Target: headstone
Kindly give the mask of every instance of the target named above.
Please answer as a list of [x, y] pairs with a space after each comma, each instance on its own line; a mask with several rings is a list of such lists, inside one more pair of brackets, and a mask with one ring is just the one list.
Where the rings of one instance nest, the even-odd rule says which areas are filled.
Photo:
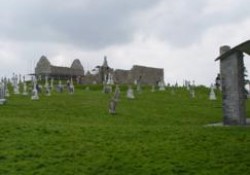
[[0, 82], [0, 105], [2, 105], [6, 103], [6, 99], [4, 98], [5, 96], [5, 87], [3, 82]]
[[195, 90], [193, 86], [190, 90], [190, 96], [191, 98], [195, 98]]
[[14, 91], [15, 96], [16, 95], [20, 94], [19, 87], [18, 79], [18, 75], [14, 75], [13, 81]]
[[22, 82], [23, 86], [23, 93], [21, 93], [25, 96], [29, 95], [28, 94], [27, 89], [27, 85], [25, 80], [25, 76], [23, 76], [23, 84]]
[[135, 99], [134, 92], [131, 86], [130, 85], [127, 91], [127, 98], [130, 99], [134, 99], [134, 97]]
[[35, 76], [33, 79], [33, 88], [32, 93], [31, 100], [39, 100], [38, 92], [37, 87], [38, 87], [37, 84]]
[[8, 82], [7, 78], [5, 78], [3, 84], [4, 82], [5, 92], [5, 97], [10, 97], [10, 95], [8, 87]]
[[10, 97], [10, 95], [9, 90], [7, 85], [6, 84], [5, 93], [5, 97]]
[[119, 100], [120, 94], [120, 90], [118, 85], [117, 84], [116, 89], [114, 95], [109, 102], [109, 113], [111, 114], [115, 114], [116, 112], [116, 107]]
[[74, 86], [72, 77], [70, 83], [69, 88], [69, 92], [70, 94], [74, 94]]
[[51, 84], [50, 82], [51, 92], [54, 88], [54, 78], [51, 78]]
[[210, 100], [216, 100], [216, 96], [214, 91], [214, 87], [212, 83], [210, 90], [209, 99]]
[[159, 91], [164, 91], [165, 89], [165, 84], [163, 80], [161, 80], [162, 81], [159, 81], [158, 85], [159, 87]]
[[48, 80], [48, 78], [46, 75], [45, 79], [45, 83], [44, 88], [45, 86], [45, 92], [46, 96], [51, 96], [51, 91]]
[[58, 83], [57, 87], [57, 91], [61, 93], [63, 92], [63, 86], [61, 80], [59, 80]]

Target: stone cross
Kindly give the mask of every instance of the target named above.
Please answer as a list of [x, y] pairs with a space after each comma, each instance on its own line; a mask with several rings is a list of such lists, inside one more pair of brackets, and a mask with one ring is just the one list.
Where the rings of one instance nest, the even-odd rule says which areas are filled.
[[244, 67], [243, 52], [244, 52], [250, 55], [250, 40], [249, 40], [231, 49], [229, 46], [224, 46], [220, 47], [220, 56], [215, 60], [220, 60], [220, 74], [222, 90], [223, 105], [224, 125], [246, 125], [246, 107], [245, 105], [246, 95], [244, 91]]

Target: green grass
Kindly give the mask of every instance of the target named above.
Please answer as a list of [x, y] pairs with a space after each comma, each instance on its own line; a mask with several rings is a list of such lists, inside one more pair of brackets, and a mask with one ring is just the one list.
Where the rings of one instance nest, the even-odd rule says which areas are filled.
[[[170, 89], [163, 92], [150, 92], [150, 88], [145, 88], [141, 94], [136, 94], [136, 99], [129, 101], [126, 97], [125, 87], [122, 87], [121, 97], [117, 107], [117, 115], [108, 114], [108, 103], [110, 95], [102, 94], [100, 87], [91, 86], [89, 91], [84, 91], [85, 87], [79, 86], [74, 95], [53, 93], [52, 97], [40, 96], [40, 101], [31, 101], [30, 97], [16, 96], [12, 95], [5, 106], [0, 106], [0, 175], [82, 175], [86, 174], [99, 175], [158, 175], [173, 174], [221, 175], [250, 174], [250, 127], [204, 127], [209, 123], [222, 121], [222, 111], [221, 100], [213, 101], [208, 100], [209, 89], [201, 87], [196, 90], [196, 99], [191, 99], [186, 89], [178, 88], [173, 96]], [[250, 114], [250, 107], [248, 103], [247, 114]]]

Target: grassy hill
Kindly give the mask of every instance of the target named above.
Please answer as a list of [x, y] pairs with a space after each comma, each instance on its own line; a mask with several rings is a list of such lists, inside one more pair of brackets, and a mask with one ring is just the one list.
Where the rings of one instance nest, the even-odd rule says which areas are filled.
[[[196, 98], [192, 99], [186, 89], [178, 88], [173, 93], [171, 89], [161, 92], [150, 92], [150, 88], [146, 88], [139, 94], [135, 94], [137, 99], [131, 100], [126, 98], [126, 88], [122, 87], [121, 97], [117, 107], [117, 115], [108, 114], [108, 102], [111, 96], [102, 93], [100, 87], [91, 86], [89, 91], [85, 91], [83, 87], [78, 86], [75, 95], [68, 95], [65, 91], [62, 95], [55, 92], [49, 97], [41, 95], [39, 101], [33, 101], [28, 97], [18, 95], [9, 97], [7, 105], [0, 106], [0, 174], [7, 175], [82, 175], [86, 174], [97, 175], [151, 175], [176, 174], [221, 175], [250, 174], [250, 127], [205, 127], [206, 124], [222, 121], [222, 111], [221, 100], [212, 101], [208, 100], [209, 89], [202, 87], [196, 88]], [[247, 114], [250, 115], [250, 105], [248, 104]]]

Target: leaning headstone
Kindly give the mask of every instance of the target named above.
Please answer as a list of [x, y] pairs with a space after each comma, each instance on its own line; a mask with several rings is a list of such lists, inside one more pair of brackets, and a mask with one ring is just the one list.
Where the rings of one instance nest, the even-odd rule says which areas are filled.
[[111, 114], [115, 114], [116, 112], [116, 107], [119, 100], [120, 92], [120, 90], [118, 86], [116, 86], [116, 89], [114, 95], [109, 102], [109, 113]]
[[214, 91], [214, 87], [212, 83], [210, 90], [209, 99], [210, 100], [216, 100], [216, 96]]
[[135, 99], [134, 92], [131, 86], [130, 85], [127, 91], [127, 98], [130, 99], [134, 99], [134, 97]]

